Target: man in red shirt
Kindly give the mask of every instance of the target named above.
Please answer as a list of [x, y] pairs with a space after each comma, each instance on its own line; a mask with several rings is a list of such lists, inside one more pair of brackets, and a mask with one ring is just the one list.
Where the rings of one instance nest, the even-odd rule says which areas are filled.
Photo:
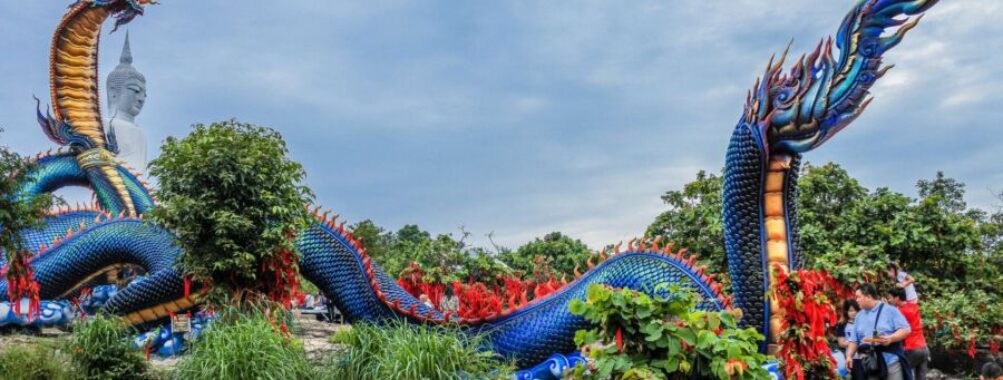
[[923, 332], [919, 307], [917, 303], [911, 302], [907, 302], [907, 297], [905, 289], [901, 288], [894, 288], [889, 292], [890, 296], [889, 302], [901, 312], [910, 326], [911, 331], [904, 341], [904, 349], [910, 366], [914, 372], [914, 379], [926, 379], [926, 376], [930, 354]]

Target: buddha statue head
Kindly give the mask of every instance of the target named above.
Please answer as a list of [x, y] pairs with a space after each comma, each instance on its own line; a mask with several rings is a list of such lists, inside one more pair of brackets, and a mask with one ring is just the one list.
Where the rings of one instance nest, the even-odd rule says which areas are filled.
[[128, 33], [127, 33], [120, 61], [116, 68], [110, 73], [107, 79], [107, 85], [108, 101], [111, 119], [125, 120], [133, 124], [135, 118], [140, 112], [146, 100], [146, 78], [132, 66], [133, 59], [131, 53]]

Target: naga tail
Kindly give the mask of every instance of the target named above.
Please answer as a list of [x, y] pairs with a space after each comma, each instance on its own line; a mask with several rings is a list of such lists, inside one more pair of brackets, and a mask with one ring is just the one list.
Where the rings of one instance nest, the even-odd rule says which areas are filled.
[[775, 342], [783, 321], [778, 305], [766, 296], [773, 278], [770, 268], [777, 266], [784, 270], [797, 269], [802, 261], [798, 238], [796, 211], [797, 175], [801, 154], [821, 146], [859, 116], [870, 102], [869, 88], [892, 67], [882, 65], [883, 54], [897, 45], [908, 31], [917, 25], [921, 15], [939, 0], [862, 0], [844, 18], [836, 36], [837, 60], [833, 55], [833, 39], [822, 40], [811, 54], [801, 56], [788, 73], [783, 71], [787, 52], [776, 63], [771, 59], [763, 76], [749, 93], [744, 110], [728, 149], [724, 187], [725, 239], [736, 302], [744, 312], [743, 323], [748, 326], [757, 326], [771, 342]]

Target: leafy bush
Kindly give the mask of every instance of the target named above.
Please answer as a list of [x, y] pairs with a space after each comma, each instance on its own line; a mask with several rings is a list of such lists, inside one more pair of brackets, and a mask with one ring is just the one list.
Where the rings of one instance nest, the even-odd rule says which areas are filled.
[[77, 367], [79, 378], [84, 379], [106, 380], [111, 379], [140, 379], [147, 378], [147, 365], [140, 353], [132, 348], [129, 339], [129, 330], [123, 329], [118, 318], [98, 314], [92, 318], [78, 323], [74, 325], [74, 333], [69, 343], [69, 348], [72, 361]]
[[73, 373], [70, 368], [69, 359], [50, 344], [37, 343], [30, 346], [26, 345], [14, 345], [3, 349], [0, 353], [0, 377], [10, 380], [59, 380], [70, 379]]
[[178, 365], [174, 374], [175, 378], [196, 380], [205, 379], [217, 380], [230, 379], [307, 379], [313, 377], [313, 370], [307, 360], [301, 343], [288, 337], [275, 322], [262, 313], [246, 312], [241, 315], [234, 314], [222, 317], [209, 327], [193, 344], [190, 352]]
[[459, 331], [444, 327], [414, 326], [401, 322], [395, 322], [385, 325], [357, 324], [353, 328], [332, 337], [332, 342], [348, 345], [347, 351], [340, 355], [330, 358], [326, 366], [323, 378], [346, 379], [393, 379], [397, 380], [420, 379], [505, 378], [511, 374], [511, 368], [492, 353], [479, 350], [481, 343], [479, 338], [471, 338]]
[[179, 259], [179, 266], [198, 283], [211, 282], [213, 286], [208, 301], [219, 304], [228, 301], [241, 302], [246, 292], [266, 294], [272, 299], [288, 302], [298, 280], [296, 252], [292, 238], [296, 229], [307, 222], [304, 204], [313, 199], [309, 189], [302, 185], [305, 173], [301, 165], [289, 159], [287, 147], [277, 131], [231, 120], [210, 125], [195, 125], [191, 134], [183, 139], [168, 138], [161, 149], [162, 155], [151, 163], [151, 174], [161, 179], [157, 193], [162, 205], [151, 213], [157, 222], [177, 232], [183, 253]]
[[976, 347], [988, 347], [994, 354], [1000, 352], [1000, 346], [1003, 342], [1003, 298], [977, 289], [959, 289], [952, 294], [925, 299], [920, 303], [927, 340], [931, 346], [949, 349], [965, 350], [974, 358]]
[[586, 351], [591, 361], [587, 372], [583, 366], [576, 367], [570, 377], [574, 379], [668, 379], [713, 378], [728, 380], [768, 378], [768, 373], [762, 367], [767, 358], [758, 352], [758, 344], [764, 337], [753, 329], [736, 329], [738, 316], [731, 311], [721, 312], [694, 311], [698, 300], [698, 295], [674, 286], [669, 287], [662, 285], [655, 287], [652, 298], [643, 292], [627, 289], [616, 289], [594, 283], [587, 289], [586, 301], [574, 300], [570, 306], [571, 312], [581, 316], [599, 327], [577, 331], [574, 341]]

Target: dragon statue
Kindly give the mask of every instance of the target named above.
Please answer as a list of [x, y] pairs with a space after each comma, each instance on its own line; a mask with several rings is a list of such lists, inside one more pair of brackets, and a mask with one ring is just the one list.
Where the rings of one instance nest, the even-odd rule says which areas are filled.
[[[493, 350], [526, 366], [538, 363], [557, 353], [574, 352], [573, 332], [588, 326], [586, 320], [567, 311], [570, 300], [583, 297], [588, 286], [596, 283], [642, 290], [656, 284], [669, 283], [693, 290], [702, 295], [701, 309], [720, 310], [736, 307], [743, 311], [742, 325], [758, 328], [766, 338], [761, 349], [776, 341], [782, 318], [777, 302], [767, 297], [773, 264], [792, 270], [802, 263], [796, 214], [797, 178], [802, 153], [818, 148], [858, 117], [869, 104], [868, 89], [892, 66], [882, 66], [882, 55], [895, 46], [937, 0], [861, 0], [845, 17], [835, 38], [821, 41], [813, 52], [798, 59], [788, 72], [783, 68], [787, 53], [769, 64], [750, 92], [727, 149], [723, 196], [726, 252], [734, 296], [723, 295], [719, 283], [682, 250], [645, 240], [633, 240], [624, 252], [612, 254], [573, 281], [551, 295], [486, 318], [464, 319], [429, 307], [407, 293], [368, 256], [365, 247], [340, 223], [314, 207], [315, 222], [297, 235], [301, 273], [329, 297], [349, 321], [403, 318], [416, 323], [457, 323], [486, 336]], [[19, 196], [30, 197], [73, 185], [91, 187], [98, 198], [96, 206], [60, 210], [45, 219], [44, 227], [23, 232], [32, 254], [31, 266], [43, 300], [64, 300], [100, 282], [106, 272], [128, 266], [139, 267], [148, 275], [111, 295], [100, 308], [139, 326], [163, 321], [168, 315], [198, 307], [173, 263], [180, 252], [173, 233], [142, 218], [157, 202], [139, 175], [116, 163], [114, 137], [105, 135], [98, 101], [97, 54], [101, 25], [112, 16], [120, 26], [141, 14], [150, 0], [82, 0], [71, 6], [53, 35], [50, 65], [52, 114], [37, 114], [45, 135], [64, 148], [34, 158], [38, 169]], [[42, 303], [46, 314], [36, 323], [62, 323], [67, 309], [65, 303]], [[2, 303], [0, 310], [8, 309], [7, 317], [0, 315], [0, 325], [28, 323]], [[8, 284], [0, 281], [0, 294], [7, 294]]]

